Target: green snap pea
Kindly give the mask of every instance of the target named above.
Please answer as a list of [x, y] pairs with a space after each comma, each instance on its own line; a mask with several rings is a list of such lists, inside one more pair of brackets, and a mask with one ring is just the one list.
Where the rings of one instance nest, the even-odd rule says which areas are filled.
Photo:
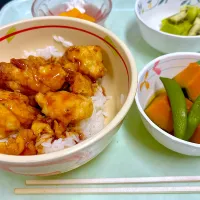
[[200, 123], [200, 95], [195, 101], [188, 115], [187, 124], [187, 129], [185, 137], [185, 140], [189, 140], [192, 136], [194, 134], [195, 130]]
[[167, 78], [161, 77], [160, 78], [164, 86], [169, 98], [172, 111], [173, 120], [174, 130], [174, 134], [177, 138], [184, 139], [187, 127], [187, 111], [185, 98], [181, 88], [177, 82], [175, 80]]

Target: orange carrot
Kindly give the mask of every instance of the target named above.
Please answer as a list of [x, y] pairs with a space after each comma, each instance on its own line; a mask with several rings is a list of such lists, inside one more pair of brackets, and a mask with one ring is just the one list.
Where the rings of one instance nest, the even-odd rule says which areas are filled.
[[186, 98], [186, 103], [187, 111], [189, 112], [193, 104], [190, 100]]
[[74, 8], [72, 10], [65, 12], [60, 13], [59, 16], [70, 17], [78, 18], [93, 22], [95, 22], [95, 18], [92, 18], [94, 17], [88, 15], [84, 13], [82, 14], [78, 9]]
[[198, 126], [196, 130], [190, 140], [191, 142], [195, 143], [200, 144], [200, 126]]
[[172, 113], [170, 105], [167, 94], [165, 93], [158, 95], [147, 108], [145, 111], [149, 118], [157, 125], [161, 128], [170, 133], [173, 131], [173, 124]]
[[[145, 111], [149, 118], [157, 125], [164, 130], [170, 133], [173, 131], [173, 121], [171, 108], [169, 100], [166, 92], [159, 94], [150, 104], [146, 109]], [[186, 97], [186, 104], [188, 113], [191, 108], [193, 103], [189, 100]]]
[[190, 63], [187, 68], [186, 68], [174, 77], [174, 78], [179, 85], [183, 88], [187, 88], [190, 81], [197, 75], [200, 70], [200, 67], [198, 63]]
[[78, 9], [74, 8], [72, 10], [65, 12], [60, 13], [59, 16], [64, 16], [71, 17], [80, 18], [78, 17], [82, 14]]
[[88, 21], [95, 22], [95, 18], [92, 17], [86, 14], [82, 14], [78, 17], [80, 18]]

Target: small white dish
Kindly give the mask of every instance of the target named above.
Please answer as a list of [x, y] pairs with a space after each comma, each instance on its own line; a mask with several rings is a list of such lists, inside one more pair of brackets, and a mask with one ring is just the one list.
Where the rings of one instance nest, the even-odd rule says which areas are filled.
[[172, 54], [168, 54], [157, 58], [147, 64], [139, 74], [138, 83], [138, 88], [136, 96], [136, 103], [140, 113], [141, 118], [146, 128], [153, 137], [160, 143], [173, 151], [183, 154], [193, 156], [200, 156], [200, 144], [191, 143], [177, 138], [164, 131], [151, 121], [144, 111], [144, 110], [148, 104], [150, 99], [156, 92], [164, 87], [162, 83], [159, 78], [160, 76], [165, 77], [171, 78], [173, 77], [189, 65], [190, 63], [200, 61], [200, 53], [174, 53]]
[[147, 43], [154, 48], [164, 53], [181, 52], [200, 52], [200, 36], [181, 36], [169, 34], [161, 31], [160, 30], [161, 21], [165, 18], [177, 13], [180, 11], [180, 7], [187, 4], [193, 5], [200, 6], [200, 2], [197, 0], [137, 0], [135, 6], [135, 10], [137, 21], [141, 31], [142, 36]]

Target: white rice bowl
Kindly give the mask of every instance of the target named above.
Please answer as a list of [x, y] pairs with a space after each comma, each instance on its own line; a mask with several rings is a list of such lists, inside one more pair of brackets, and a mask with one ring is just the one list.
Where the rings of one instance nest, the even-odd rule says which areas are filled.
[[[104, 95], [103, 90], [101, 86], [101, 79], [97, 81], [99, 86], [98, 86], [94, 95], [94, 96], [91, 97], [92, 99], [94, 109], [91, 117], [87, 119], [81, 121], [76, 125], [76, 129], [78, 129], [83, 135], [84, 133], [84, 138], [86, 139], [101, 131], [105, 126], [105, 118], [109, 115], [104, 110], [106, 102], [112, 98], [113, 97], [108, 97]], [[43, 148], [43, 153], [49, 153], [62, 150], [73, 146], [81, 142], [78, 132], [77, 134], [69, 134], [71, 133], [66, 131], [66, 138], [62, 138], [55, 140], [51, 138], [47, 138], [45, 134], [41, 136], [42, 140], [41, 141], [43, 142], [36, 143], [36, 147], [37, 146], [41, 145]], [[38, 49], [35, 51], [24, 51], [24, 58], [28, 58], [30, 56], [43, 57], [41, 58], [48, 59], [52, 57], [58, 57], [56, 58], [63, 56], [63, 53], [58, 51], [55, 46], [47, 46], [46, 48], [42, 49]], [[69, 47], [74, 45], [70, 42], [65, 40], [60, 36], [53, 36], [53, 38], [56, 42], [60, 43], [65, 47]], [[0, 142], [5, 142], [9, 139], [2, 139]], [[16, 134], [9, 136], [12, 137], [16, 137]]]

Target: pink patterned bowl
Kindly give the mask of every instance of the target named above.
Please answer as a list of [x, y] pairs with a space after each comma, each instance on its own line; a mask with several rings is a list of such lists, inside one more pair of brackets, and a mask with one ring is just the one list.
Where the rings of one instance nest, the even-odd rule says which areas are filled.
[[[86, 163], [99, 154], [108, 145], [119, 128], [123, 120], [131, 106], [136, 92], [137, 82], [137, 75], [135, 62], [130, 52], [123, 42], [118, 39], [115, 35], [101, 26], [87, 21], [71, 18], [70, 19], [61, 17], [42, 17], [16, 23], [0, 28], [0, 46], [1, 52], [0, 57], [0, 61], [9, 61], [11, 57], [19, 58], [23, 56], [23, 51], [26, 50], [30, 51], [52, 45], [59, 49], [60, 51], [64, 51], [63, 47], [52, 39], [53, 35], [61, 36], [75, 45], [100, 45], [104, 51], [104, 63], [108, 70], [107, 74], [103, 79], [103, 85], [108, 95], [113, 97], [106, 106], [106, 112], [108, 113], [107, 124], [105, 128], [97, 134], [90, 138], [70, 148], [56, 152], [47, 154], [32, 156], [13, 156], [0, 154], [0, 168], [12, 172], [26, 175], [47, 176], [62, 173], [76, 168]], [[125, 98], [122, 103], [121, 100], [122, 94]]]
[[136, 96], [136, 103], [140, 113], [141, 118], [146, 128], [153, 137], [160, 143], [173, 151], [183, 154], [193, 156], [200, 156], [200, 144], [196, 144], [179, 139], [175, 137], [164, 131], [151, 121], [145, 113], [144, 110], [148, 103], [150, 98], [159, 90], [163, 88], [163, 84], [161, 82], [159, 78], [161, 76], [171, 78], [173, 77], [185, 68], [191, 63], [196, 62], [200, 60], [200, 53], [171, 53], [173, 54], [168, 54], [157, 58], [152, 61], [145, 66], [139, 75], [138, 90]]

